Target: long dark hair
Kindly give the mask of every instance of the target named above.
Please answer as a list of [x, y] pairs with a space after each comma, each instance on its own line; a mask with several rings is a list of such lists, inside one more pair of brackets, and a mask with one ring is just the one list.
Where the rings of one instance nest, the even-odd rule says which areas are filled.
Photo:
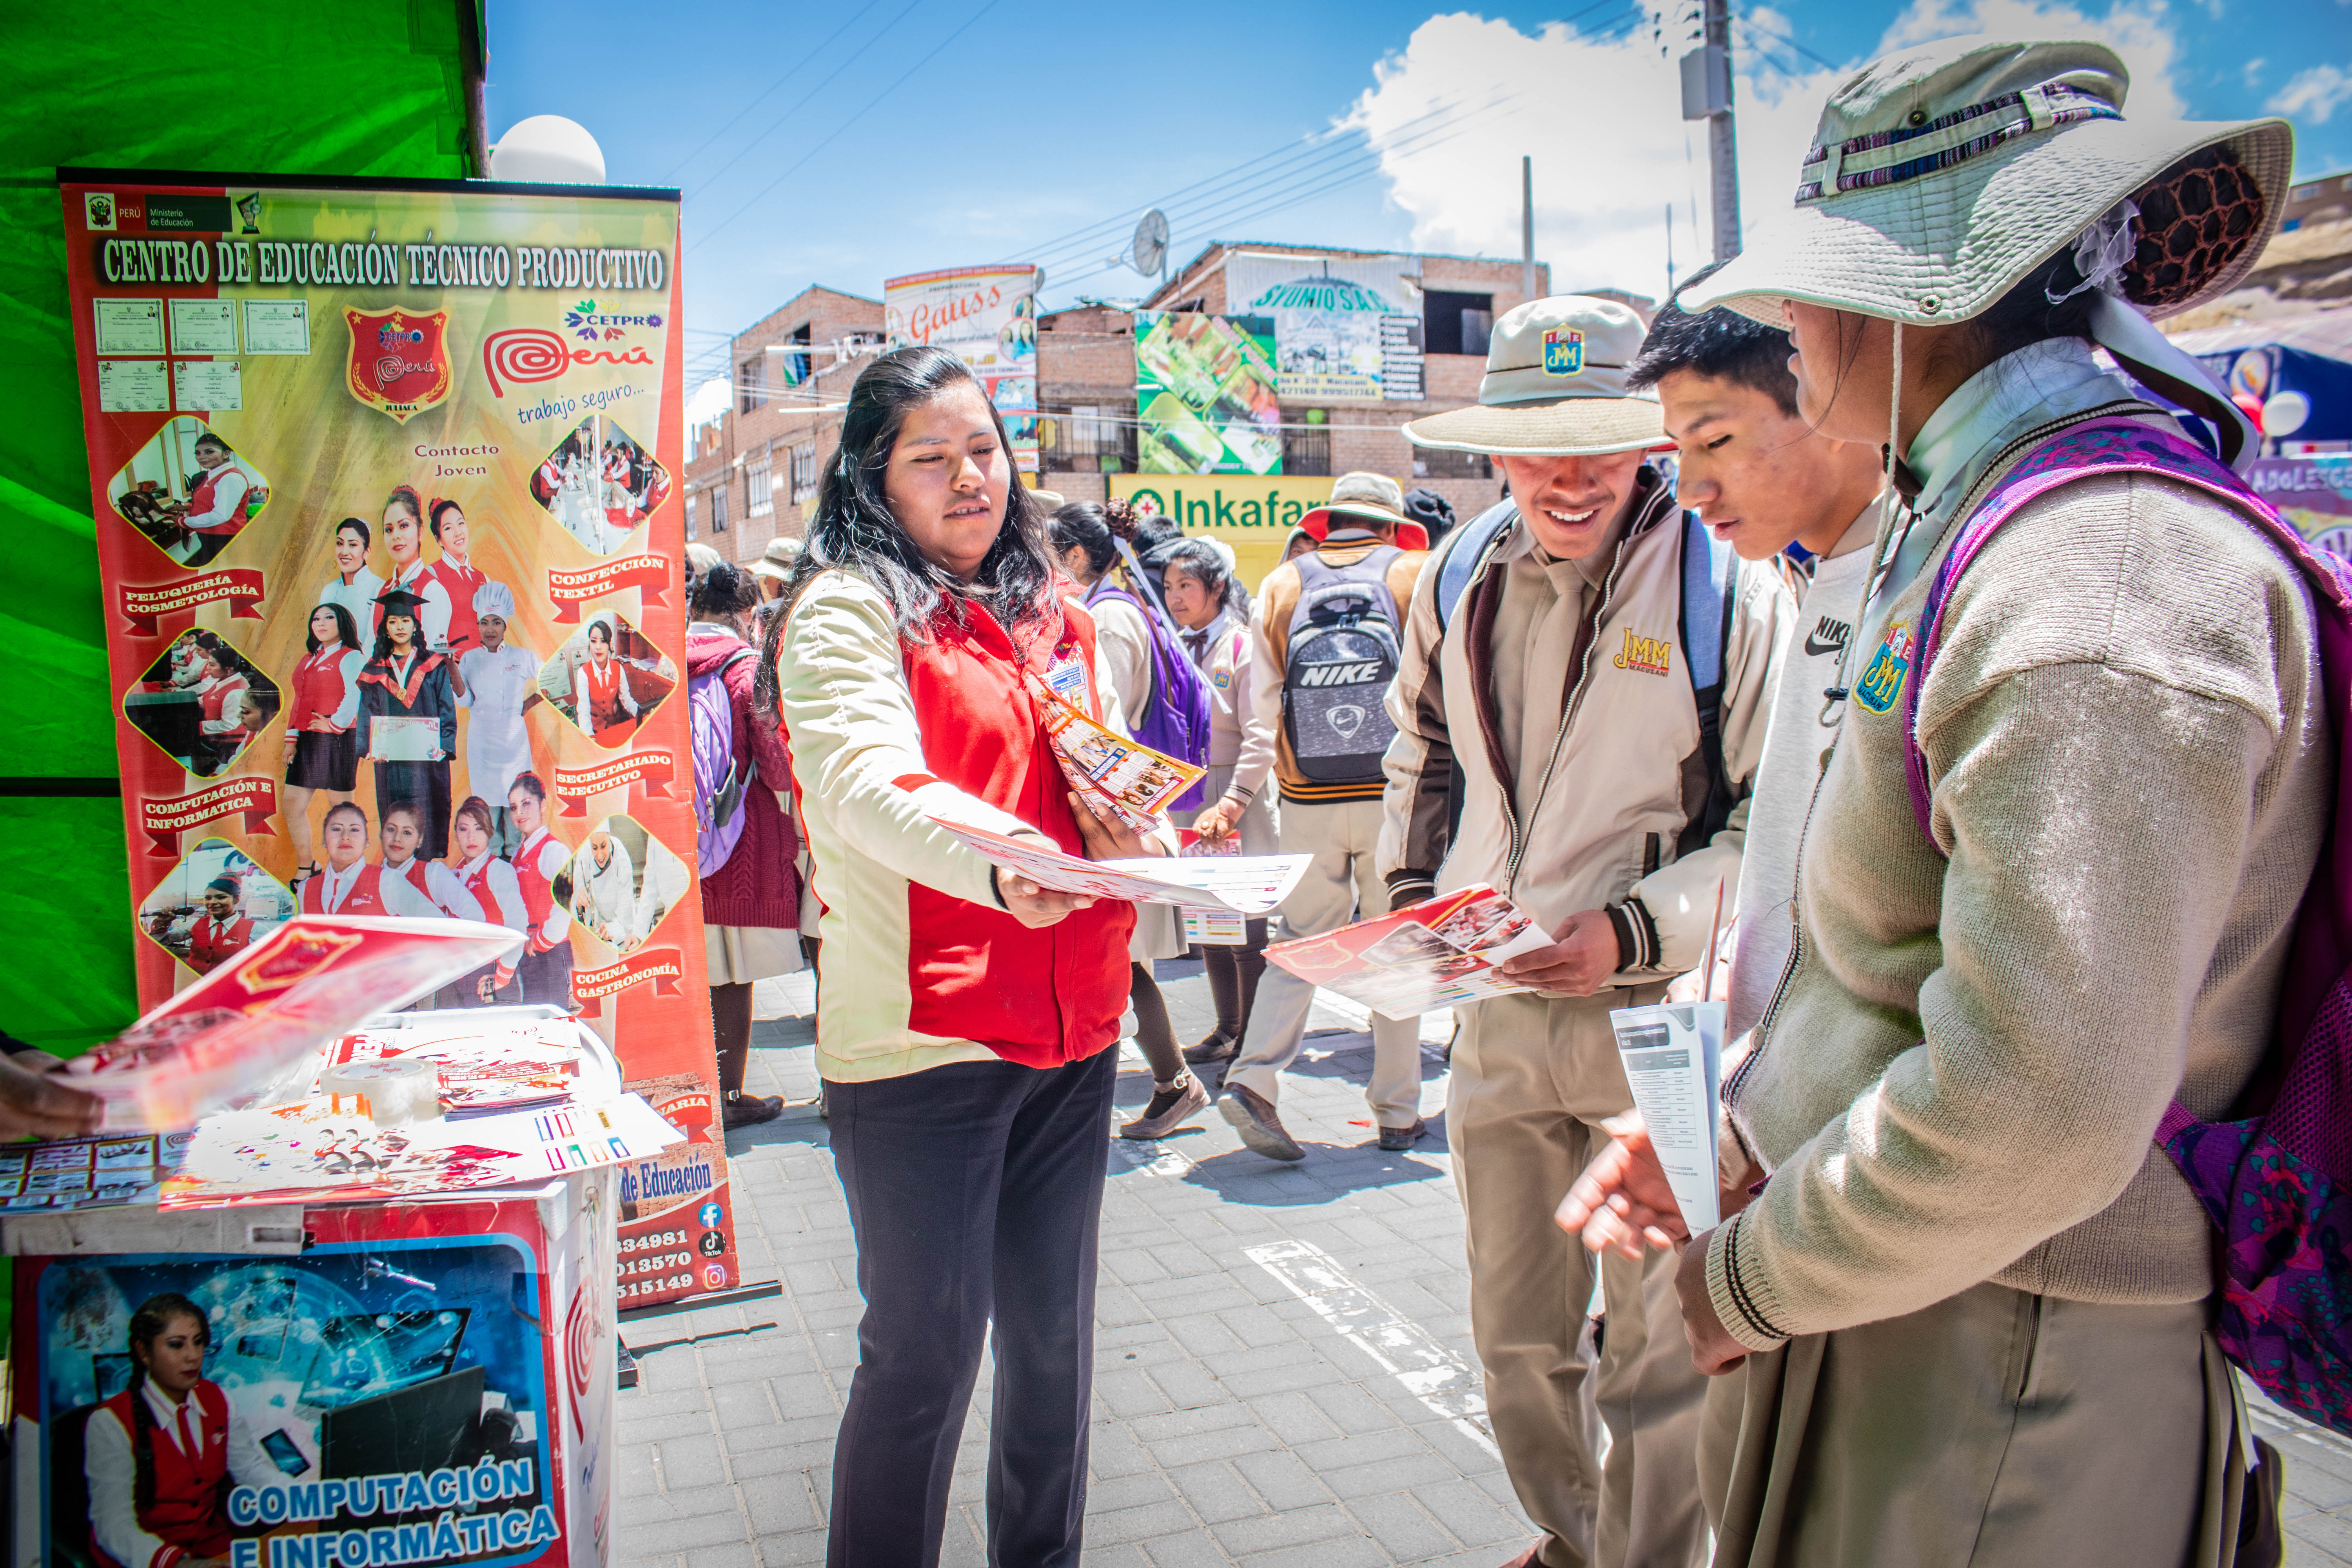
[[206, 1345], [210, 1342], [209, 1321], [205, 1312], [185, 1295], [166, 1291], [148, 1298], [131, 1315], [127, 1336], [131, 1363], [129, 1404], [131, 1418], [131, 1436], [135, 1463], [134, 1502], [137, 1512], [143, 1513], [154, 1507], [156, 1485], [152, 1447], [154, 1418], [142, 1393], [148, 1371], [139, 1353], [167, 1330], [175, 1319], [184, 1316], [194, 1319]]
[[[896, 350], [879, 357], [861, 373], [851, 389], [839, 444], [822, 477], [817, 509], [808, 526], [805, 548], [786, 579], [780, 611], [770, 622], [755, 687], [755, 707], [765, 716], [775, 713], [779, 689], [775, 668], [792, 608], [809, 583], [825, 570], [847, 571], [864, 579], [889, 603], [899, 636], [907, 643], [928, 644], [941, 618], [961, 626], [967, 598], [982, 598], [1019, 644], [1050, 623], [1052, 635], [1059, 635], [1060, 605], [1050, 590], [1055, 570], [1041, 508], [1026, 487], [1013, 482], [999, 532], [969, 588], [924, 557], [890, 510], [884, 489], [888, 461], [908, 414], [959, 384], [985, 393], [964, 362], [942, 349], [925, 346]], [[1001, 416], [991, 405], [991, 419], [1009, 464], [1011, 448]]]
[[1108, 571], [1118, 557], [1115, 538], [1101, 504], [1089, 501], [1068, 502], [1051, 515], [1048, 535], [1058, 556], [1074, 548], [1084, 550], [1089, 573], [1097, 578]]
[[[361, 647], [354, 620], [348, 608], [340, 603], [328, 603], [315, 606], [310, 619], [313, 621], [319, 610], [331, 611], [338, 628], [338, 640], [342, 647], [356, 650]], [[316, 654], [322, 646], [314, 630], [307, 630], [306, 644], [309, 652]]]

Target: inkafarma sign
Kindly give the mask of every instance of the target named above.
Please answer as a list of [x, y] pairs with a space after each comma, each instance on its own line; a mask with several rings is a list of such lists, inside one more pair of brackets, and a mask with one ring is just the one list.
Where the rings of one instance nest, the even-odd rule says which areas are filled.
[[1234, 548], [1239, 577], [1251, 591], [1280, 560], [1285, 542], [1310, 509], [1328, 500], [1334, 480], [1331, 477], [1119, 474], [1106, 477], [1110, 495], [1129, 500], [1139, 510], [1158, 513], [1179, 522], [1187, 534], [1221, 539]]
[[[294, 911], [488, 920], [522, 938], [516, 961], [432, 999], [443, 1010], [520, 1002], [574, 1011], [614, 1045], [629, 1080], [681, 1085], [673, 1119], [709, 1157], [709, 1203], [728, 1204], [695, 876], [692, 794], [674, 783], [691, 748], [682, 680], [683, 429], [674, 192], [410, 182], [268, 182], [68, 170], [61, 192], [131, 863], [133, 948], [142, 1005], [153, 1005]], [[735, 1280], [730, 1219], [719, 1256], [696, 1259], [695, 1292], [713, 1264]]]

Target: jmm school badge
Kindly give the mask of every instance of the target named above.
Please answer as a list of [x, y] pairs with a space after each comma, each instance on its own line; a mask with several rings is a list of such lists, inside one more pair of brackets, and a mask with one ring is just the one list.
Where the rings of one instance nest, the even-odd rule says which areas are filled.
[[371, 311], [347, 308], [344, 312], [352, 338], [346, 374], [346, 386], [355, 399], [404, 424], [406, 419], [443, 402], [452, 389], [454, 375], [446, 339], [447, 310], [423, 312], [399, 310]]
[[1580, 330], [1565, 327], [1553, 327], [1545, 332], [1543, 369], [1548, 375], [1570, 376], [1580, 374], [1584, 364], [1585, 335]]
[[1916, 642], [1906, 623], [1895, 623], [1886, 632], [1860, 679], [1854, 691], [1854, 700], [1872, 712], [1885, 713], [1898, 701], [1912, 662]]

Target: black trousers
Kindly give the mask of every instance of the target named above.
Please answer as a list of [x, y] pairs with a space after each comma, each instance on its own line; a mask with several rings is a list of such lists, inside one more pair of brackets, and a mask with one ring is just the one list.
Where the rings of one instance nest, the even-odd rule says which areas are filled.
[[957, 1447], [992, 1318], [995, 1373], [987, 1498], [991, 1563], [997, 1568], [1076, 1568], [1085, 1506], [1099, 1220], [1117, 1050], [1107, 1048], [1083, 1063], [1039, 1070], [1006, 1062], [959, 1063], [871, 1083], [828, 1082], [831, 1141], [858, 1247], [857, 1280], [868, 1305], [859, 1329], [860, 1357], [835, 1450], [828, 1568], [930, 1568], [939, 1561]]

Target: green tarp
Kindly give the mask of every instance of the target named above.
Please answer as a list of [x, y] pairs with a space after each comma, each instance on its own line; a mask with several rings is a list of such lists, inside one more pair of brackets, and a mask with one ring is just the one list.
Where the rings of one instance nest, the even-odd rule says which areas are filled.
[[15, 935], [0, 970], [0, 1030], [67, 1053], [115, 1032], [135, 1016], [125, 843], [119, 799], [43, 795], [43, 780], [110, 779], [118, 772], [81, 414], [64, 277], [64, 234], [53, 171], [58, 166], [458, 179], [472, 174], [466, 63], [481, 36], [478, 0], [338, 0], [331, 5], [227, 3], [199, 7], [126, 0], [104, 9], [18, 5], [0, 18], [0, 57], [15, 62], [14, 86], [0, 109], [0, 357], [10, 390], [0, 423], [0, 527], [11, 542], [0, 576], [0, 649], [9, 671], [11, 742], [0, 774], [13, 781], [0, 805], [0, 905]]

